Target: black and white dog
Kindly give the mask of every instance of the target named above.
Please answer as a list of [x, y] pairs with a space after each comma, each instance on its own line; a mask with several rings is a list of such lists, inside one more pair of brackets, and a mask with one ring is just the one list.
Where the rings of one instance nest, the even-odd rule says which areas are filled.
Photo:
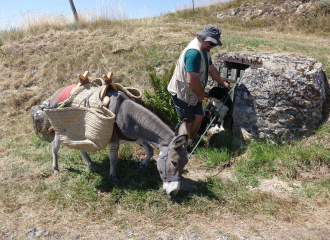
[[215, 116], [219, 110], [221, 107], [221, 109], [217, 117], [214, 122], [215, 124], [215, 129], [217, 132], [222, 131], [224, 131], [224, 119], [232, 105], [232, 102], [229, 96], [228, 98], [224, 105], [223, 106], [223, 102], [227, 99], [228, 93], [227, 89], [220, 87], [214, 87], [209, 91], [207, 93], [207, 97], [212, 98], [210, 102], [208, 104], [204, 109], [204, 113], [203, 118], [200, 129], [198, 133], [203, 134], [208, 125], [212, 122], [212, 120]]

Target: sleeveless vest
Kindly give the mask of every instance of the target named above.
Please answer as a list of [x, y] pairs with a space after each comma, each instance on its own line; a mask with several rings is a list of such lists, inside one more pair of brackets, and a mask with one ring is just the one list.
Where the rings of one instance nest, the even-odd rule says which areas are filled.
[[[201, 60], [200, 69], [198, 76], [198, 80], [199, 80], [203, 89], [205, 86], [205, 76], [207, 72], [204, 57], [204, 55], [197, 38], [188, 44], [188, 45], [183, 51], [180, 56], [175, 69], [174, 73], [170, 82], [167, 89], [173, 95], [177, 95], [178, 99], [179, 99], [189, 104], [189, 105], [196, 106], [198, 102], [198, 96], [190, 87], [187, 81], [187, 77], [186, 66], [184, 62], [184, 58], [186, 53], [189, 49], [194, 49], [198, 50], [201, 56]], [[207, 60], [210, 64], [210, 52], [207, 52]]]

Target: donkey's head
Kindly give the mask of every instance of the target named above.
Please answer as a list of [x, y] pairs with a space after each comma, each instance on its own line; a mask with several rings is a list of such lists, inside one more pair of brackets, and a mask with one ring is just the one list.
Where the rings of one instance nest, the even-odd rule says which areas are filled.
[[182, 176], [184, 166], [186, 165], [188, 161], [186, 149], [187, 147], [187, 141], [188, 137], [186, 125], [186, 121], [184, 120], [179, 127], [178, 136], [174, 137], [168, 146], [162, 149], [159, 156], [157, 160], [157, 168], [159, 172], [160, 176], [163, 181], [163, 190], [166, 191], [168, 197], [170, 198], [175, 195], [178, 191], [180, 187], [180, 183]]
[[30, 112], [30, 116], [33, 126], [35, 133], [38, 137], [40, 139], [44, 141], [52, 142], [54, 138], [55, 134], [55, 133], [48, 118], [46, 114], [43, 110], [45, 107], [49, 107], [49, 98], [42, 103], [42, 105], [36, 105], [31, 108]]

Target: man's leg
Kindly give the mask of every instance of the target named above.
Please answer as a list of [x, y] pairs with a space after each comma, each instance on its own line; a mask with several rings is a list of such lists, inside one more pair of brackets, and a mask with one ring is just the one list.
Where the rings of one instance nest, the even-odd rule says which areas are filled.
[[198, 132], [199, 128], [200, 128], [203, 117], [204, 116], [195, 114], [195, 118], [193, 122], [187, 123], [187, 129], [189, 136], [189, 138], [193, 138], [193, 134]]
[[178, 99], [176, 95], [174, 97], [172, 94], [172, 99], [178, 116], [180, 120], [187, 119], [187, 129], [189, 137], [189, 138], [193, 138], [193, 133], [197, 133], [201, 125], [201, 124], [203, 117], [203, 111], [202, 102], [197, 103], [197, 105], [195, 106], [190, 105]]

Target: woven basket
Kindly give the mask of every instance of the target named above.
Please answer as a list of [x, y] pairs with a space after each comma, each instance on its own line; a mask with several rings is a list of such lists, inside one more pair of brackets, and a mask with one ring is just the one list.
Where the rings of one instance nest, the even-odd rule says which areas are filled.
[[140, 101], [142, 98], [142, 92], [139, 90], [135, 88], [129, 87], [124, 87], [121, 85], [117, 83], [115, 83], [116, 86], [118, 90], [122, 91], [123, 92], [135, 100], [136, 100]]
[[113, 131], [113, 125], [115, 121], [115, 115], [104, 106], [99, 98], [99, 94], [101, 89], [100, 86], [94, 83], [89, 83], [83, 85], [70, 95], [68, 99], [64, 101], [65, 107], [56, 109], [44, 109], [52, 124], [56, 133], [65, 146], [81, 151], [88, 152], [93, 152], [98, 151], [106, 147], [110, 141]]

